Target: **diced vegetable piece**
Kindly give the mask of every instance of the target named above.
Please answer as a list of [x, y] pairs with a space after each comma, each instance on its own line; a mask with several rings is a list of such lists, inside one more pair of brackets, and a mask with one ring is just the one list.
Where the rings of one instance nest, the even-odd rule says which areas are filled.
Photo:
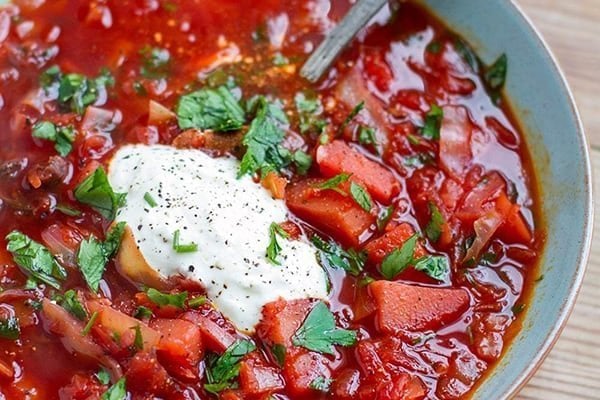
[[191, 311], [185, 313], [182, 317], [182, 319], [192, 322], [199, 327], [202, 335], [202, 342], [207, 349], [219, 353], [221, 353], [231, 346], [238, 338], [233, 334], [210, 318], [197, 312]]
[[327, 177], [331, 177], [343, 173], [351, 174], [353, 179], [363, 184], [372, 196], [377, 200], [385, 203], [389, 203], [393, 197], [399, 193], [400, 189], [400, 183], [389, 170], [355, 150], [343, 141], [336, 140], [328, 144], [320, 146], [317, 150], [316, 159], [322, 174]]
[[71, 316], [65, 309], [53, 303], [47, 299], [42, 299], [42, 320], [46, 329], [50, 332], [60, 337], [65, 348], [70, 352], [76, 353], [95, 360], [105, 367], [111, 372], [113, 379], [118, 378], [122, 375], [122, 370], [118, 363], [113, 359], [105, 354], [103, 350], [99, 345], [95, 343], [89, 335], [81, 335], [84, 328], [84, 323]]
[[278, 199], [285, 199], [285, 189], [288, 183], [287, 179], [281, 176], [278, 173], [270, 171], [261, 180], [262, 186], [270, 192], [273, 198]]
[[309, 396], [314, 395], [315, 391], [312, 384], [315, 379], [322, 378], [328, 379], [332, 376], [329, 369], [326, 365], [326, 360], [324, 356], [320, 354], [312, 352], [307, 352], [302, 350], [293, 352], [287, 355], [284, 368], [284, 375], [286, 383], [286, 388], [289, 395], [294, 396]]
[[156, 125], [156, 124], [160, 124], [168, 122], [177, 118], [176, 114], [161, 104], [153, 100], [149, 100], [149, 112], [148, 123]]
[[357, 392], [360, 385], [360, 375], [359, 371], [352, 369], [347, 369], [338, 374], [332, 386], [331, 392], [335, 398], [343, 400], [351, 400], [356, 398]]
[[260, 338], [270, 344], [279, 344], [288, 347], [292, 347], [292, 337], [300, 327], [311, 309], [313, 303], [308, 299], [290, 301], [280, 300], [266, 304], [263, 308], [261, 321], [257, 327], [257, 332]]
[[464, 222], [471, 223], [486, 213], [485, 204], [493, 201], [506, 191], [506, 182], [498, 172], [492, 172], [484, 177], [471, 191], [466, 194], [455, 215]]
[[161, 335], [155, 330], [151, 328], [141, 321], [125, 314], [99, 301], [92, 300], [87, 303], [90, 313], [98, 312], [98, 317], [92, 329], [93, 332], [101, 331], [100, 333], [104, 338], [106, 334], [113, 338], [113, 342], [121, 349], [128, 348], [133, 346], [136, 338], [136, 331], [139, 326], [139, 330], [142, 340], [142, 350], [149, 351], [156, 347], [160, 339]]
[[469, 117], [468, 112], [464, 107], [448, 106], [443, 108], [444, 114], [440, 136], [439, 155], [442, 168], [452, 177], [460, 181], [464, 179], [464, 173], [471, 162], [472, 158], [471, 147], [471, 137], [472, 133], [475, 128]]
[[256, 356], [247, 359], [241, 362], [239, 375], [240, 387], [247, 395], [256, 396], [270, 393], [284, 388], [283, 380], [275, 368], [266, 365], [266, 363]]
[[286, 203], [289, 209], [299, 217], [303, 219], [332, 236], [344, 245], [350, 247], [356, 247], [360, 244], [362, 235], [375, 221], [375, 216], [367, 212], [349, 196], [345, 196], [332, 190], [320, 190], [316, 187], [325, 180], [309, 179], [288, 186], [286, 190]]
[[[402, 223], [387, 232], [382, 236], [371, 241], [365, 245], [364, 249], [367, 253], [369, 262], [376, 265], [380, 264], [386, 256], [396, 249], [399, 248], [415, 233], [413, 227], [407, 223]], [[417, 243], [415, 247], [413, 258], [418, 259], [426, 255], [425, 250], [421, 244]]]
[[514, 242], [527, 244], [532, 242], [532, 233], [528, 224], [525, 220], [520, 210], [520, 206], [516, 204], [512, 204], [508, 198], [504, 195], [503, 195], [498, 198], [496, 204], [498, 209], [504, 209], [509, 208], [506, 218], [501, 226], [499, 226], [497, 232], [498, 236], [504, 241], [510, 243], [514, 243]]
[[162, 335], [156, 348], [157, 356], [162, 365], [173, 375], [186, 379], [193, 379], [197, 378], [197, 365], [202, 357], [203, 352], [200, 328], [188, 321], [177, 319], [156, 319], [151, 322], [151, 327], [156, 330]]
[[397, 282], [377, 281], [370, 284], [369, 288], [376, 304], [377, 312], [376, 327], [380, 332], [393, 334], [403, 330], [415, 331], [426, 330], [434, 330], [457, 319], [468, 308], [470, 300], [468, 293], [464, 290], [460, 289], [432, 288], [413, 286]]
[[167, 394], [173, 383], [164, 367], [160, 364], [155, 356], [146, 352], [139, 352], [133, 356], [129, 364], [126, 374], [128, 388], [139, 393], [151, 393], [159, 396]]

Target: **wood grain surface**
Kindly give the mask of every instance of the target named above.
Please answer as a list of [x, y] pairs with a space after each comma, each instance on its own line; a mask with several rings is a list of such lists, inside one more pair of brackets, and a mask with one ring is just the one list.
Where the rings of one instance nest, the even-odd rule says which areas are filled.
[[[595, 187], [600, 189], [600, 0], [517, 0], [543, 35], [558, 59], [566, 75], [577, 101], [591, 146], [595, 177]], [[582, 290], [572, 315], [561, 337], [541, 368], [518, 396], [517, 400], [545, 400], [600, 399], [600, 222], [595, 221], [595, 236], [590, 259]], [[596, 210], [600, 210], [600, 203], [596, 195]]]

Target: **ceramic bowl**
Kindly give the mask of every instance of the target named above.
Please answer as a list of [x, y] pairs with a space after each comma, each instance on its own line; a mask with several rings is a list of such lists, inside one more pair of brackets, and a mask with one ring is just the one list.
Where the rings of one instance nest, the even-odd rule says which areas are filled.
[[593, 218], [591, 164], [583, 127], [571, 93], [562, 72], [548, 47], [529, 19], [514, 2], [501, 0], [487, 1], [459, 0], [421, 0], [423, 4], [469, 42], [486, 63], [491, 63], [500, 53], [506, 53], [510, 63], [506, 89], [506, 94], [525, 135], [539, 183], [543, 217], [547, 230], [547, 237], [540, 268], [544, 278], [536, 287], [523, 322], [523, 329], [508, 348], [500, 362], [489, 377], [481, 384], [473, 395], [473, 399], [496, 400], [508, 399], [515, 395], [539, 367], [557, 339], [572, 309], [582, 281], [591, 245]]

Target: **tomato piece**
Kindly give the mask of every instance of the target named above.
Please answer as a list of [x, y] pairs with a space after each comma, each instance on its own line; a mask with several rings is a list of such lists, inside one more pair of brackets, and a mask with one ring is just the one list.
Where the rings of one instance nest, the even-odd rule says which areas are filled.
[[468, 309], [470, 299], [468, 293], [462, 289], [455, 289], [420, 287], [397, 282], [377, 281], [370, 284], [369, 288], [377, 306], [376, 328], [383, 333], [393, 334], [403, 330], [415, 331], [426, 330], [435, 330], [446, 324], [455, 320]]
[[270, 344], [280, 344], [288, 347], [292, 347], [291, 339], [294, 334], [299, 328], [311, 309], [313, 302], [307, 299], [293, 300], [292, 301], [280, 300], [266, 304], [263, 308], [261, 321], [256, 329], [257, 333], [262, 340]]
[[265, 361], [256, 356], [251, 356], [241, 362], [239, 377], [240, 387], [245, 394], [256, 396], [271, 393], [278, 390], [283, 389], [284, 385], [282, 378], [276, 369], [267, 365]]
[[284, 365], [283, 371], [286, 383], [286, 391], [291, 396], [307, 396], [314, 395], [315, 391], [310, 384], [316, 379], [321, 377], [327, 379], [331, 378], [331, 372], [326, 365], [326, 358], [321, 354], [301, 349], [297, 351], [288, 351]]
[[182, 315], [181, 319], [191, 322], [199, 327], [201, 334], [202, 342], [207, 349], [219, 353], [223, 352], [237, 340], [234, 330], [218, 324], [215, 319], [194, 311], [189, 311]]
[[[401, 223], [380, 237], [368, 242], [364, 247], [364, 249], [367, 253], [369, 262], [375, 265], [379, 265], [385, 258], [389, 254], [396, 249], [401, 247], [415, 232], [412, 226], [407, 223]], [[425, 250], [422, 245], [418, 243], [415, 248], [414, 258], [419, 258], [425, 255]]]
[[162, 365], [173, 375], [185, 379], [194, 380], [198, 378], [197, 369], [197, 365], [202, 357], [203, 353], [200, 328], [188, 321], [177, 319], [156, 319], [151, 322], [151, 327], [157, 330], [161, 335], [160, 341], [156, 347], [157, 356]]
[[105, 339], [108, 337], [117, 347], [116, 348], [123, 351], [133, 347], [137, 330], [138, 328], [142, 338], [144, 351], [150, 351], [157, 345], [160, 339], [160, 334], [141, 321], [125, 314], [100, 301], [93, 300], [86, 303], [91, 313], [97, 312], [98, 316], [92, 330], [95, 336]]
[[146, 393], [156, 395], [164, 395], [168, 392], [173, 383], [164, 367], [160, 364], [155, 356], [145, 352], [140, 352], [133, 356], [129, 363], [126, 374], [127, 388], [132, 391], [139, 393]]
[[338, 240], [345, 246], [356, 247], [360, 244], [363, 235], [375, 221], [375, 216], [366, 211], [349, 196], [345, 196], [332, 190], [322, 190], [314, 188], [325, 181], [321, 179], [308, 179], [288, 186], [286, 192], [286, 203], [289, 209], [299, 217]]
[[316, 153], [316, 160], [323, 175], [327, 177], [331, 177], [343, 173], [351, 174], [353, 179], [365, 185], [366, 188], [375, 200], [385, 203], [389, 203], [400, 191], [400, 184], [391, 171], [380, 164], [371, 160], [351, 147], [345, 142], [341, 140], [335, 140], [328, 144], [319, 146]]

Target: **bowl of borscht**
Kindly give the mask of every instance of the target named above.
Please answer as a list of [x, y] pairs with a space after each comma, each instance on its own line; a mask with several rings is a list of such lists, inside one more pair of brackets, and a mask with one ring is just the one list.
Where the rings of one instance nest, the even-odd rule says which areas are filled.
[[305, 60], [352, 6], [350, 0], [15, 0], [0, 7], [0, 399], [97, 400], [153, 399], [288, 400], [409, 400], [508, 399], [515, 395], [543, 360], [568, 317], [581, 282], [590, 245], [592, 213], [590, 165], [585, 136], [570, 91], [551, 53], [523, 13], [512, 1], [392, 1], [371, 19], [320, 80], [312, 84], [298, 74]]

